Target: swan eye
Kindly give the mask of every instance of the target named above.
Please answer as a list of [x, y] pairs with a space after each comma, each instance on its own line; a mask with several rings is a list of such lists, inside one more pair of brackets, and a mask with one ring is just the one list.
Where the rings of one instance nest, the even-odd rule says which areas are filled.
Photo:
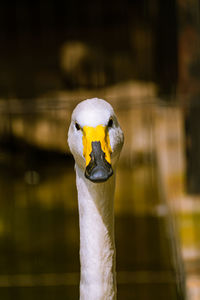
[[77, 130], [79, 130], [82, 128], [80, 126], [76, 121], [75, 126]]
[[110, 127], [114, 126], [113, 125], [113, 119], [111, 117], [110, 119], [107, 126]]

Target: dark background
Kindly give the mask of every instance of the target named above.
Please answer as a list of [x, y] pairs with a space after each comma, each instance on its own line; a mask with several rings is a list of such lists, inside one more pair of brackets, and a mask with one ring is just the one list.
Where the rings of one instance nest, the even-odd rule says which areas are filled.
[[[177, 23], [176, 2], [172, 0], [165, 1], [159, 0], [137, 0], [113, 1], [99, 0], [73, 1], [38, 0], [34, 1], [0, 1], [0, 97], [7, 97], [31, 98], [37, 95], [51, 90], [80, 88], [81, 86], [96, 88], [131, 79], [157, 82], [161, 94], [167, 94], [175, 92], [177, 79]], [[78, 77], [79, 70], [75, 70], [73, 74], [62, 71], [60, 64], [60, 50], [65, 42], [79, 41], [90, 49], [90, 53], [84, 61], [82, 68], [88, 79], [83, 83]], [[106, 79], [102, 82], [98, 81], [94, 83], [89, 79], [94, 72], [106, 72]]]

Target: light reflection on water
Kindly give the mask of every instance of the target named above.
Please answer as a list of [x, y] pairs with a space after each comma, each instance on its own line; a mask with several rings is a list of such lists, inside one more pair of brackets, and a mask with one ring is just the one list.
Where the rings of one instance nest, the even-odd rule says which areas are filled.
[[[31, 127], [37, 127], [38, 114], [30, 114], [29, 116], [9, 115], [2, 116], [9, 119], [10, 127], [3, 132], [0, 145], [0, 195], [1, 199], [0, 222], [0, 298], [5, 300], [16, 299], [22, 300], [41, 299], [78, 299], [79, 291], [78, 285], [79, 279], [79, 239], [78, 216], [75, 182], [72, 157], [64, 153], [59, 149], [51, 148], [49, 143], [46, 149], [39, 146], [38, 142], [31, 143], [31, 135], [26, 139], [15, 135], [16, 131], [12, 128], [12, 118], [20, 120], [26, 118], [26, 124], [30, 123], [27, 129], [28, 134]], [[175, 238], [169, 228], [168, 211], [166, 203], [161, 198], [158, 185], [156, 161], [151, 148], [149, 154], [141, 154], [135, 158], [130, 158], [128, 162], [122, 159], [119, 166], [116, 196], [116, 235], [118, 286], [118, 299], [138, 299], [142, 300], [149, 299], [183, 299], [180, 289], [180, 284], [182, 279], [174, 251]], [[51, 110], [49, 116], [40, 114], [39, 119], [48, 126], [52, 121], [53, 115]], [[52, 136], [48, 133], [46, 138], [51, 140]], [[66, 124], [60, 126], [66, 130]]]

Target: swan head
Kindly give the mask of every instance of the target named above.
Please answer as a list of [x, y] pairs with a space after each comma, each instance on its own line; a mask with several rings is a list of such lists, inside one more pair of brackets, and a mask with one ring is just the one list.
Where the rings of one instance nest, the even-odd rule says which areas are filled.
[[88, 99], [81, 102], [76, 106], [72, 114], [71, 122], [68, 133], [68, 143], [76, 164], [84, 174], [87, 179], [93, 182], [103, 182], [107, 180], [112, 176], [123, 145], [124, 136], [112, 107], [109, 103], [104, 100], [96, 98]]

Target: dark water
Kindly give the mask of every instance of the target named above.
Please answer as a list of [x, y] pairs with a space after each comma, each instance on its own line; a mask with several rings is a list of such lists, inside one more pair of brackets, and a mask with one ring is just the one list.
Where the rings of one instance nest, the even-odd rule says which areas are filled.
[[[42, 150], [12, 136], [1, 137], [0, 165], [0, 300], [28, 300], [79, 299], [79, 238], [78, 215], [76, 196], [75, 180], [72, 157], [55, 151]], [[125, 213], [118, 211], [116, 215], [116, 238], [117, 258], [118, 298], [127, 300], [184, 299], [181, 283], [181, 276], [176, 256], [174, 252], [174, 237], [172, 232], [169, 228], [169, 221], [167, 215], [160, 215], [144, 213], [139, 214], [132, 211]], [[129, 174], [126, 176], [127, 185], [123, 187], [130, 202], [132, 201], [132, 186], [128, 182]], [[155, 186], [151, 189], [145, 187], [145, 181], [142, 189], [146, 190], [151, 203], [151, 197], [156, 197]], [[130, 166], [121, 166], [119, 171], [128, 174], [132, 172]], [[119, 190], [117, 195], [118, 199], [123, 196]]]

